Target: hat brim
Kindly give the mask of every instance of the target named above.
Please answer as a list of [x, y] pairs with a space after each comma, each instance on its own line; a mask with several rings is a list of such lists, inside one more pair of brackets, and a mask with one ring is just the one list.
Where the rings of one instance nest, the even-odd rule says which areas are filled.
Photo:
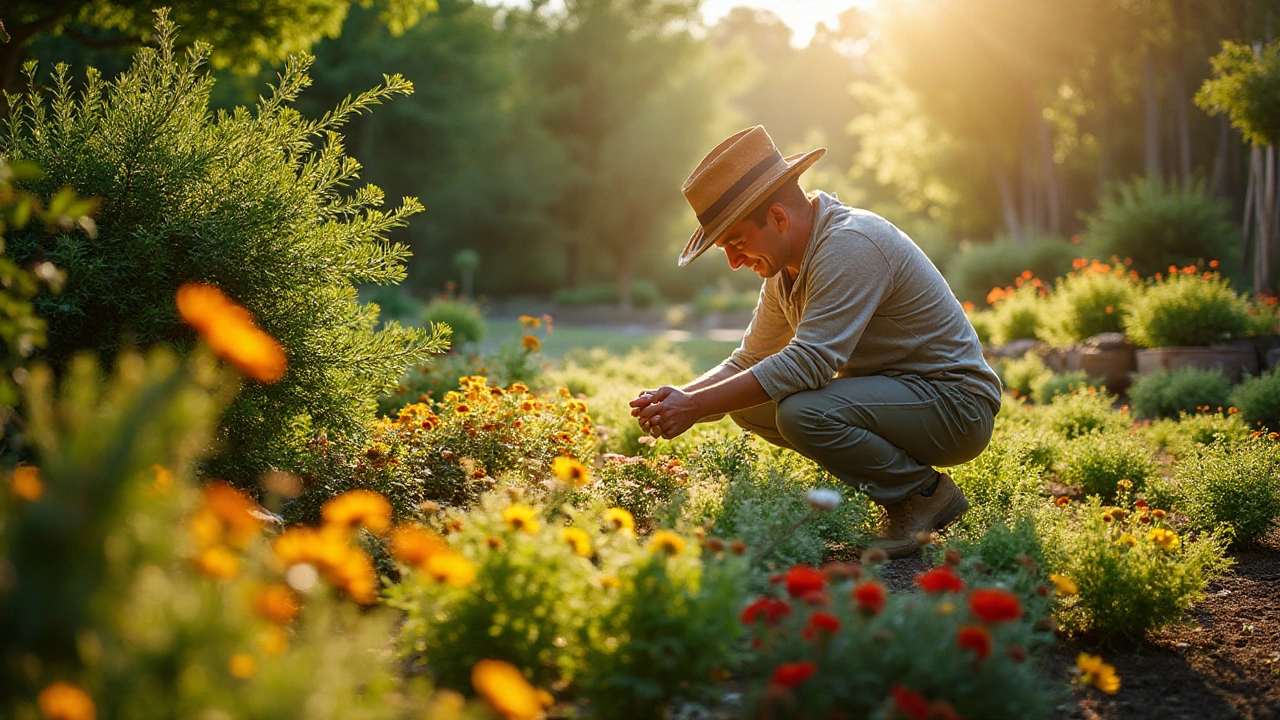
[[804, 172], [826, 153], [826, 147], [817, 149], [783, 158], [789, 167], [774, 178], [749, 189], [739, 197], [712, 227], [708, 228], [700, 226], [689, 239], [678, 260], [678, 266], [682, 267], [687, 265], [715, 244], [716, 240], [731, 227], [741, 221], [744, 216], [751, 211], [762, 198], [766, 198], [784, 183]]

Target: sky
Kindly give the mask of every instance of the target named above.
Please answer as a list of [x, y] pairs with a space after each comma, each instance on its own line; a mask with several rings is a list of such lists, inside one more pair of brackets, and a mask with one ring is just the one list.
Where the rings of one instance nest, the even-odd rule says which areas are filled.
[[870, 10], [877, 4], [877, 0], [704, 0], [702, 10], [707, 26], [712, 25], [734, 7], [743, 6], [766, 9], [777, 15], [795, 34], [792, 39], [793, 45], [800, 47], [806, 46], [811, 38], [816, 24], [823, 21], [833, 28], [840, 12], [854, 5]]

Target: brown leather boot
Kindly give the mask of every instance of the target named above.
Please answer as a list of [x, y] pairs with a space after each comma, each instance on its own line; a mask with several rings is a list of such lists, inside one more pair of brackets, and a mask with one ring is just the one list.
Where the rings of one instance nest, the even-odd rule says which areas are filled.
[[917, 493], [897, 503], [885, 506], [887, 517], [879, 534], [878, 546], [885, 550], [890, 558], [906, 557], [919, 551], [918, 535], [944, 529], [962, 517], [969, 508], [969, 504], [963, 493], [950, 476], [939, 472], [939, 481], [932, 495], [925, 497]]

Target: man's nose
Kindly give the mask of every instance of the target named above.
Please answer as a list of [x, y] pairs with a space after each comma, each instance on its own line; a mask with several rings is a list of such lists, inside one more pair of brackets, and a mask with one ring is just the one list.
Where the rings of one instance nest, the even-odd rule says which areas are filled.
[[745, 259], [743, 254], [732, 248], [726, 246], [725, 251], [727, 260], [732, 270], [736, 270], [741, 266]]

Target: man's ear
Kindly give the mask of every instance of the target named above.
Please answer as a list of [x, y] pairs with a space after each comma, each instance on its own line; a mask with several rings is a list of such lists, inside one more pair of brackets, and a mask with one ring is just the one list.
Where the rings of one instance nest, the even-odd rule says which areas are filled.
[[770, 222], [774, 223], [778, 232], [785, 233], [789, 226], [789, 215], [785, 206], [781, 202], [776, 202], [770, 206], [768, 215]]

